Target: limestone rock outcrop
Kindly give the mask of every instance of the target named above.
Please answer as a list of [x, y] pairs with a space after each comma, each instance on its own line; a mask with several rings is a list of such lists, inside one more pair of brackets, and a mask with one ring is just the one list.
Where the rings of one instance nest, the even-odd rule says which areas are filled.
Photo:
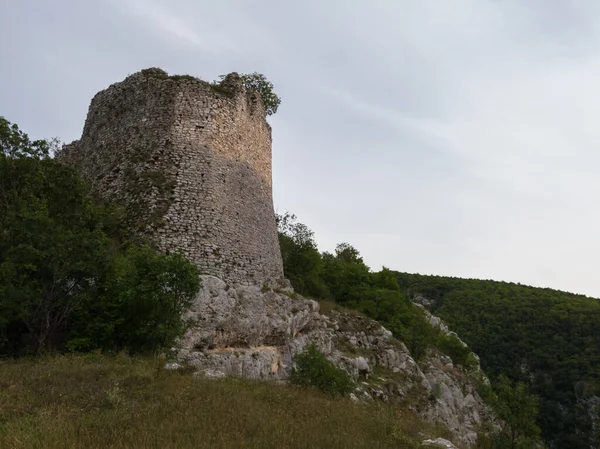
[[451, 442], [443, 438], [438, 438], [434, 439], [429, 439], [422, 442], [422, 446], [433, 449], [435, 448], [438, 449], [457, 449], [455, 445]]
[[258, 379], [284, 380], [290, 376], [295, 356], [312, 343], [333, 362], [347, 371], [358, 384], [352, 398], [362, 401], [379, 400], [395, 402], [410, 409], [424, 419], [445, 424], [456, 436], [456, 441], [468, 446], [475, 442], [479, 426], [491, 418], [491, 413], [477, 392], [476, 385], [482, 374], [477, 368], [469, 371], [453, 364], [449, 357], [432, 351], [417, 362], [403, 343], [393, 338], [392, 333], [373, 320], [356, 314], [334, 310], [327, 315], [319, 314], [319, 304], [296, 295], [290, 287], [284, 283], [259, 286], [231, 286], [213, 276], [202, 276], [202, 288], [187, 315], [194, 324], [176, 348], [177, 363], [195, 366], [200, 374], [210, 377], [237, 376]]

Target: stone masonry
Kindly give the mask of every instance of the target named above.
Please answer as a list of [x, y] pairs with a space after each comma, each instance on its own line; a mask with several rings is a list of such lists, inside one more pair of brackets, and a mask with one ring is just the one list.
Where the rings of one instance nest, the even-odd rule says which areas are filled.
[[94, 192], [103, 198], [124, 205], [128, 226], [139, 234], [148, 237], [164, 252], [180, 251], [206, 274], [213, 275], [231, 283], [249, 285], [284, 278], [272, 200], [271, 131], [260, 96], [254, 92], [247, 92], [236, 72], [228, 75], [220, 84], [212, 84], [187, 76], [171, 76], [159, 69], [152, 68], [136, 73], [98, 93], [92, 100], [81, 139], [65, 146], [57, 157], [73, 165], [91, 184]]

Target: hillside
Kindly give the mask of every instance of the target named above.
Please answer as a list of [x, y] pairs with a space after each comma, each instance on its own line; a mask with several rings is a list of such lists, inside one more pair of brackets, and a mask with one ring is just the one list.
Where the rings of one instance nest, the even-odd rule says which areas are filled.
[[192, 375], [190, 370], [169, 371], [164, 369], [164, 360], [149, 357], [107, 356], [89, 354], [82, 356], [63, 356], [0, 362], [0, 447], [5, 448], [154, 448], [327, 448], [416, 448], [425, 437], [446, 435], [441, 427], [415, 419], [413, 414], [382, 403], [358, 404], [349, 399], [330, 396], [317, 390], [236, 379], [207, 380]]
[[512, 283], [433, 276], [395, 272], [395, 277], [407, 296], [424, 305], [433, 313], [440, 317], [480, 356], [483, 369], [493, 378], [503, 374], [512, 379], [526, 382], [540, 399], [538, 423], [542, 430], [544, 439], [557, 448], [582, 449], [598, 447], [600, 438], [600, 301], [590, 297], [543, 288], [536, 288]]
[[[310, 239], [297, 240], [300, 234], [282, 235], [284, 268], [297, 291], [283, 277], [265, 282], [228, 283], [203, 271], [177, 251], [164, 253], [130, 229], [122, 207], [102, 201], [90, 191], [90, 185], [71, 168], [50, 157], [52, 142], [31, 140], [15, 125], [0, 117], [0, 361], [0, 387], [4, 393], [0, 407], [1, 447], [163, 446], [176, 443], [179, 448], [199, 438], [211, 447], [238, 446], [240, 440], [254, 447], [273, 447], [284, 438], [286, 447], [410, 447], [412, 431], [422, 419], [448, 430], [454, 442], [469, 448], [486, 440], [487, 431], [494, 431], [493, 414], [483, 396], [489, 393], [475, 356], [456, 336], [429, 322], [426, 313], [403, 296], [390, 270], [372, 273], [354, 248], [345, 244], [336, 255], [320, 255]], [[312, 390], [277, 390], [274, 383], [286, 381], [349, 397], [338, 407], [352, 410], [351, 400], [370, 404], [386, 402], [392, 416], [370, 424], [380, 409], [357, 406], [371, 416], [346, 419], [339, 425], [329, 421], [327, 406], [334, 399], [302, 405]], [[322, 288], [318, 299], [337, 302], [321, 311], [318, 302], [299, 295], [315, 280]], [[272, 381], [269, 386], [229, 380], [210, 385], [201, 381], [205, 378], [239, 377]], [[165, 365], [176, 366], [188, 374], [185, 381], [163, 371]], [[224, 385], [230, 398], [208, 401], [217, 385]], [[316, 255], [325, 269], [300, 263], [303, 257]], [[133, 359], [93, 358], [98, 354], [128, 353]], [[394, 430], [409, 413], [414, 423], [406, 431]], [[314, 419], [339, 435], [326, 435], [324, 430], [311, 431]], [[274, 388], [265, 401], [254, 395], [255, 388]], [[169, 354], [150, 367], [144, 359], [151, 354]], [[89, 354], [45, 359], [44, 354]], [[305, 412], [307, 423], [295, 414], [290, 405]], [[279, 402], [277, 391], [294, 391]], [[445, 435], [440, 430], [417, 438]], [[330, 411], [343, 419], [345, 411]], [[243, 426], [256, 417], [249, 430]], [[199, 383], [194, 385], [192, 371]]]

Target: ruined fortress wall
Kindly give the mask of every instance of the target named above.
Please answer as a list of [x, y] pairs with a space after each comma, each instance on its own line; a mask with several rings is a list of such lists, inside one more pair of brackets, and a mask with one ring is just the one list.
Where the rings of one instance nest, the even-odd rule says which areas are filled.
[[245, 90], [237, 74], [229, 74], [221, 84], [216, 86], [188, 77], [170, 77], [159, 69], [149, 69], [135, 74], [97, 94], [92, 100], [81, 139], [65, 147], [59, 157], [77, 167], [81, 174], [91, 182], [94, 191], [105, 199], [118, 202], [125, 206], [128, 225], [137, 232], [151, 238], [162, 251], [180, 250], [206, 274], [212, 274], [232, 283], [259, 284], [267, 280], [284, 277], [273, 208], [271, 180], [271, 130], [265, 119], [265, 112], [259, 95]]

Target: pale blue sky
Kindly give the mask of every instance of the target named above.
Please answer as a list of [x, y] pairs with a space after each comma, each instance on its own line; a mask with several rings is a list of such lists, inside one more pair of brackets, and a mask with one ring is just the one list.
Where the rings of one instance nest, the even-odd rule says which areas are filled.
[[273, 0], [97, 0], [0, 0], [0, 113], [35, 137], [57, 137], [66, 142], [80, 136], [90, 99], [98, 91], [143, 68], [157, 65], [171, 73], [193, 74], [209, 81], [231, 71], [264, 73], [274, 84], [283, 101], [277, 116], [269, 118], [273, 127], [274, 197], [277, 211], [290, 210], [314, 231], [322, 250], [332, 250], [337, 242], [348, 241], [359, 249], [371, 268], [388, 267], [402, 271], [514, 281], [600, 296], [599, 264], [600, 236], [600, 151], [600, 1], [551, 0], [311, 0], [300, 2]]

